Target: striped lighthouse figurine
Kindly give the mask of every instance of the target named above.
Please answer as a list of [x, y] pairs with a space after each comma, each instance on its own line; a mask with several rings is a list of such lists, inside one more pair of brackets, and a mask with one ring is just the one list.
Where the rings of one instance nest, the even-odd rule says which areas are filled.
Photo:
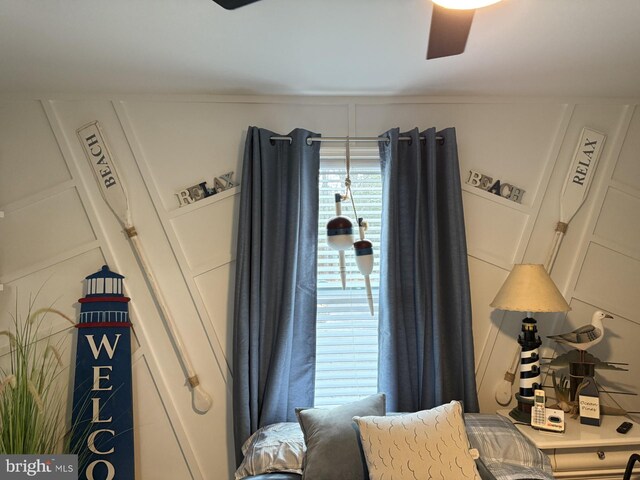
[[123, 295], [123, 276], [111, 271], [106, 265], [99, 271], [85, 278], [86, 296], [79, 300], [81, 306], [79, 320], [77, 324], [77, 347], [72, 418], [72, 450], [79, 455], [79, 479], [93, 480], [134, 479], [134, 446], [133, 425], [130, 323], [128, 309], [129, 298]]

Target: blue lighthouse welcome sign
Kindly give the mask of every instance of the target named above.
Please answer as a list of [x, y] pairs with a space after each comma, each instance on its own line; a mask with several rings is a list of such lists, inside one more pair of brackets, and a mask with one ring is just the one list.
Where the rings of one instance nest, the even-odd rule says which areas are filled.
[[77, 350], [72, 418], [74, 429], [72, 435], [72, 447], [74, 452], [79, 454], [79, 480], [134, 480], [134, 451], [130, 327], [128, 308], [129, 299], [123, 295], [123, 276], [109, 270], [105, 265], [100, 271], [86, 278], [86, 296], [79, 300], [81, 306], [77, 339]]

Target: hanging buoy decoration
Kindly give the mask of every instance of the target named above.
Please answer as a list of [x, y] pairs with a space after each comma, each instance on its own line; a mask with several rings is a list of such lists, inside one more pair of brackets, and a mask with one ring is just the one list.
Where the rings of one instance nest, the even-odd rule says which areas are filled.
[[351, 220], [349, 218], [340, 215], [330, 219], [327, 224], [327, 245], [334, 250], [343, 251], [352, 246], [353, 242], [353, 228]]
[[332, 218], [331, 218], [327, 224], [327, 243], [329, 247], [340, 252], [340, 269], [343, 287], [344, 290], [346, 282], [346, 273], [344, 263], [344, 250], [351, 247], [353, 243], [353, 232], [352, 223], [347, 217], [341, 216], [337, 216]]
[[340, 193], [335, 193], [335, 204], [336, 216], [329, 220], [327, 224], [327, 243], [330, 248], [339, 251], [339, 264], [341, 281], [343, 291], [346, 287], [346, 273], [345, 256], [344, 251], [352, 245], [353, 241], [353, 229], [352, 222], [346, 217], [342, 216], [341, 206], [342, 196]]
[[[327, 243], [330, 248], [339, 251], [340, 267], [340, 273], [343, 290], [346, 286], [345, 250], [353, 246], [356, 260], [356, 264], [360, 272], [364, 277], [370, 314], [374, 316], [374, 309], [370, 276], [373, 270], [373, 244], [364, 238], [367, 224], [363, 219], [358, 217], [354, 199], [351, 188], [350, 169], [350, 155], [349, 140], [347, 136], [346, 149], [346, 161], [345, 194], [335, 193], [335, 202], [336, 216], [330, 219], [327, 225]], [[350, 200], [354, 215], [358, 222], [360, 240], [353, 242], [353, 226], [350, 219], [342, 215], [341, 204], [342, 200]]]
[[373, 243], [363, 237], [368, 225], [359, 217], [358, 222], [359, 226], [360, 240], [356, 241], [353, 245], [355, 253], [356, 264], [360, 272], [364, 277], [369, 309], [372, 316], [374, 315], [374, 309], [370, 276], [373, 270], [374, 259], [373, 252]]

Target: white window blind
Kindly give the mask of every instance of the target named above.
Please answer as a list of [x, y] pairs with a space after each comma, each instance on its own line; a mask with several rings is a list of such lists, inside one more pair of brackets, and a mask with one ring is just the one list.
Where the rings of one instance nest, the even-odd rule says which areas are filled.
[[[323, 155], [320, 173], [318, 273], [316, 377], [315, 390], [315, 405], [328, 407], [344, 404], [377, 392], [378, 338], [379, 243], [380, 237], [381, 197], [382, 187], [378, 155], [369, 154], [352, 159], [351, 178], [358, 216], [363, 218], [370, 224], [365, 236], [374, 244], [374, 270], [370, 277], [373, 293], [375, 315], [371, 316], [366, 295], [364, 278], [357, 269], [353, 249], [345, 250], [347, 277], [346, 290], [342, 289], [339, 269], [338, 252], [330, 249], [326, 244], [326, 223], [335, 213], [334, 193], [344, 193], [345, 166], [343, 158], [335, 162]], [[354, 225], [354, 239], [359, 239], [356, 220], [350, 201], [342, 201], [342, 215], [349, 217]]]

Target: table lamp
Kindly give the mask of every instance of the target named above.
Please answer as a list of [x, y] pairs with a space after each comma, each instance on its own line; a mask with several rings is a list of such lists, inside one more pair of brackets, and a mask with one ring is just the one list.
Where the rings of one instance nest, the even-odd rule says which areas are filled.
[[518, 404], [509, 414], [516, 420], [529, 423], [531, 408], [533, 404], [534, 390], [541, 387], [540, 362], [538, 348], [542, 342], [537, 334], [536, 321], [533, 317], [533, 312], [565, 312], [572, 310], [546, 271], [542, 264], [516, 264], [513, 268], [499, 291], [490, 306], [497, 309], [508, 311], [526, 312], [526, 316], [522, 321], [521, 333], [518, 337], [518, 342], [521, 347], [519, 392], [515, 394]]

